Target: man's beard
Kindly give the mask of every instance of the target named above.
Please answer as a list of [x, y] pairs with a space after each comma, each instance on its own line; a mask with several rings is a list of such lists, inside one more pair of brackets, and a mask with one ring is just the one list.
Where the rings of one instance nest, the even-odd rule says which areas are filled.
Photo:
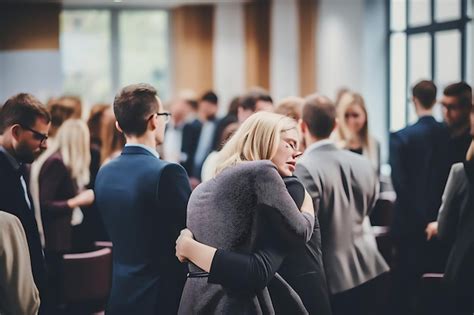
[[16, 148], [15, 152], [17, 160], [22, 163], [26, 163], [28, 164], [33, 163], [36, 158], [45, 150], [41, 150], [33, 151], [25, 145], [20, 145]]

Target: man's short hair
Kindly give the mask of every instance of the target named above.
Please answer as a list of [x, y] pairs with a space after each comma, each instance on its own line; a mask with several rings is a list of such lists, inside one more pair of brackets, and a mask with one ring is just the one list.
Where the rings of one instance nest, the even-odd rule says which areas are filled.
[[146, 132], [149, 118], [159, 110], [159, 107], [157, 97], [157, 90], [149, 84], [142, 83], [140, 84], [135, 84], [124, 87], [116, 96], [113, 103], [114, 113], [118, 123], [123, 132], [128, 135], [141, 136]]
[[213, 104], [217, 105], [218, 103], [218, 98], [216, 94], [212, 91], [208, 91], [201, 97], [201, 101], [206, 101]]
[[328, 138], [332, 132], [335, 126], [336, 114], [336, 110], [335, 106], [332, 101], [328, 98], [324, 96], [316, 95], [311, 95], [305, 99], [302, 118], [305, 123], [308, 127], [310, 134], [318, 138], [319, 139]]
[[245, 110], [250, 110], [254, 112], [256, 111], [256, 105], [258, 101], [261, 101], [273, 103], [273, 101], [270, 95], [259, 89], [259, 90], [252, 91], [242, 96], [239, 101], [239, 107], [241, 107]]
[[422, 80], [415, 85], [412, 89], [412, 95], [419, 101], [421, 106], [426, 109], [430, 109], [434, 106], [436, 99], [437, 90], [436, 86], [432, 81], [426, 80]]
[[471, 106], [472, 98], [472, 88], [465, 82], [459, 82], [449, 85], [444, 89], [443, 93], [445, 96], [456, 97], [458, 98], [459, 105], [463, 107], [467, 107]]
[[35, 124], [37, 119], [39, 118], [43, 119], [46, 123], [49, 123], [51, 119], [48, 111], [39, 100], [32, 95], [27, 93], [21, 93], [13, 96], [8, 99], [0, 110], [0, 133], [2, 133], [9, 127], [16, 124], [32, 128]]

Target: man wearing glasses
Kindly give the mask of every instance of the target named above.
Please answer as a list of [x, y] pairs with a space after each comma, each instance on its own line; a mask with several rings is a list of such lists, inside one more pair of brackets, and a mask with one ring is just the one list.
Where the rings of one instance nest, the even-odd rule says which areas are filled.
[[163, 107], [155, 89], [147, 84], [137, 84], [125, 87], [119, 92], [114, 101], [114, 111], [117, 122], [117, 128], [124, 133], [127, 142], [120, 156], [101, 168], [97, 176], [95, 186], [96, 202], [114, 247], [112, 288], [108, 304], [107, 314], [176, 314], [186, 276], [186, 267], [179, 262], [175, 256], [175, 241], [181, 231], [186, 225], [186, 209], [191, 190], [186, 172], [181, 165], [161, 161], [155, 147], [163, 142], [165, 126], [171, 115], [163, 111]]
[[443, 96], [441, 102], [443, 109], [444, 120], [450, 131], [450, 142], [447, 151], [450, 155], [450, 165], [459, 162], [465, 161], [466, 154], [471, 142], [470, 129], [470, 115], [472, 95], [472, 89], [466, 82], [459, 82], [450, 85], [445, 88], [443, 92]]
[[47, 136], [50, 125], [50, 115], [39, 101], [33, 95], [22, 93], [14, 96], [7, 100], [0, 112], [0, 130], [3, 130], [3, 142], [0, 148], [0, 210], [10, 213], [19, 218], [26, 235], [31, 263], [31, 268], [35, 283], [39, 290], [42, 304], [39, 313], [48, 313], [45, 308], [46, 295], [45, 291], [47, 287], [46, 281], [47, 277], [39, 234], [35, 218], [33, 205], [26, 182], [24, 171], [25, 165], [33, 162], [47, 147]]

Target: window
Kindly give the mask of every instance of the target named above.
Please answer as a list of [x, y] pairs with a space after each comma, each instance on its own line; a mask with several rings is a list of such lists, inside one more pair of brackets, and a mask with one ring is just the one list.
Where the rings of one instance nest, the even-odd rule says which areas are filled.
[[93, 104], [99, 102], [112, 102], [113, 97], [120, 88], [128, 84], [143, 82], [150, 83], [158, 89], [161, 98], [167, 98], [170, 92], [169, 59], [169, 29], [168, 12], [163, 10], [105, 9], [96, 10], [90, 9], [65, 9], [61, 15], [61, 30], [60, 45], [64, 82], [64, 93], [78, 95], [83, 98], [86, 104]]
[[[389, 123], [391, 132], [397, 130], [417, 120], [411, 100], [411, 87], [421, 79], [431, 79], [436, 83], [441, 94], [443, 89], [447, 84], [461, 80], [471, 81], [473, 76], [472, 55], [473, 49], [472, 38], [472, 0], [389, 0], [389, 23], [390, 29], [388, 34], [390, 46], [389, 53]], [[436, 116], [441, 119], [439, 108]]]

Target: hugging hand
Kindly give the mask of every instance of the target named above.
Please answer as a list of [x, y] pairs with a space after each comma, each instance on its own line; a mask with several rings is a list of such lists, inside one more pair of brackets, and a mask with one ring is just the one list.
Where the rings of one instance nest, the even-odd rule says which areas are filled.
[[188, 229], [182, 229], [176, 241], [176, 248], [175, 246], [176, 252], [176, 256], [180, 262], [186, 262], [187, 260], [187, 254], [186, 256], [187, 248], [187, 244], [189, 244], [189, 242], [193, 240], [193, 236], [192, 232]]

